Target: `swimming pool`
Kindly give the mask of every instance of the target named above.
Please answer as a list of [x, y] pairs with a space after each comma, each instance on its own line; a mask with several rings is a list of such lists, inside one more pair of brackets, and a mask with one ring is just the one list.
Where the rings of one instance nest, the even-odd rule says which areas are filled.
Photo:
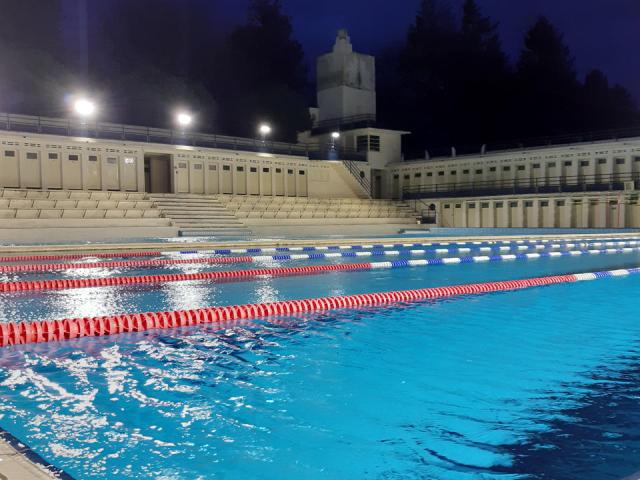
[[[638, 275], [477, 296], [241, 321], [223, 328], [211, 325], [0, 348], [0, 426], [31, 446], [40, 455], [76, 478], [253, 479], [429, 478], [438, 479], [619, 479], [640, 469], [637, 395], [640, 388], [640, 371], [637, 367], [640, 337], [635, 297], [640, 287]], [[339, 272], [300, 277], [265, 277], [233, 282], [199, 281], [9, 293], [0, 295], [0, 322], [189, 308], [442, 286], [634, 267], [640, 264], [640, 253], [632, 253], [532, 258], [518, 262], [464, 263], [432, 267]], [[151, 275], [159, 268], [69, 269], [62, 272], [4, 274], [4, 281], [26, 278], [75, 278], [120, 275]], [[181, 264], [162, 267], [161, 271], [213, 271], [247, 267]], [[354, 262], [353, 257], [300, 260], [299, 265]], [[264, 261], [271, 267], [287, 266], [287, 260]]]

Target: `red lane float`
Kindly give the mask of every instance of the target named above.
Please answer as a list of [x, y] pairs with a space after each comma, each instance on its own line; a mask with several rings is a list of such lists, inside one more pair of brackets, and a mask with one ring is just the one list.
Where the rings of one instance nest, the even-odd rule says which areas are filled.
[[275, 276], [310, 274], [332, 271], [365, 270], [370, 268], [371, 263], [358, 263], [354, 264], [335, 264], [316, 266], [281, 268], [255, 269], [233, 271], [211, 272], [204, 272], [181, 274], [148, 275], [140, 276], [116, 277], [79, 279], [60, 279], [8, 282], [0, 283], [0, 292], [45, 291], [43, 290], [65, 289], [142, 284], [195, 280], [238, 279], [264, 275]]
[[6, 265], [0, 266], [0, 273], [33, 272], [74, 269], [100, 268], [161, 266], [177, 264], [222, 264], [245, 263], [253, 261], [253, 257], [249, 256], [242, 256], [238, 257], [226, 257], [206, 258], [184, 259], [131, 260], [83, 263], [62, 263], [40, 264], [10, 265]]
[[256, 304], [216, 307], [168, 312], [154, 312], [68, 319], [0, 324], [0, 346], [5, 346], [66, 340], [83, 337], [110, 335], [131, 332], [138, 332], [154, 329], [164, 329], [245, 319], [347, 308], [352, 308], [439, 298], [513, 290], [578, 281], [575, 274], [516, 280], [389, 292], [275, 302]]
[[93, 257], [110, 258], [144, 257], [159, 256], [164, 253], [160, 251], [140, 251], [138, 252], [105, 252], [97, 252], [94, 254], [89, 253], [67, 254], [37, 255], [2, 256], [0, 256], [0, 262], [5, 263], [13, 262], [34, 261], [72, 260], [84, 259]]

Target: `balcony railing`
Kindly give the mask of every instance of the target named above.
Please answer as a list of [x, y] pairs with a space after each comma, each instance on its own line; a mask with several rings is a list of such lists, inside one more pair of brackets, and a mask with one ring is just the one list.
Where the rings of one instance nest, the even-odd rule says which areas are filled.
[[314, 160], [328, 160], [332, 154], [342, 160], [365, 160], [363, 154], [348, 148], [326, 145], [264, 141], [257, 139], [191, 132], [183, 132], [175, 130], [100, 122], [86, 122], [76, 119], [69, 119], [0, 113], [0, 130], [29, 133], [47, 134], [100, 139], [190, 146], [252, 152], [261, 152], [305, 157]]
[[375, 114], [361, 114], [363, 115], [358, 115], [318, 121], [314, 122], [312, 128], [312, 132], [316, 134], [330, 132], [335, 130], [340, 131], [351, 129], [360, 128], [375, 127], [377, 123], [377, 119]]
[[616, 191], [628, 189], [640, 189], [640, 172], [620, 173], [597, 175], [585, 175], [503, 180], [450, 183], [431, 185], [410, 186], [402, 188], [402, 199], [461, 197], [496, 196], [520, 194], [532, 194], [586, 192]]

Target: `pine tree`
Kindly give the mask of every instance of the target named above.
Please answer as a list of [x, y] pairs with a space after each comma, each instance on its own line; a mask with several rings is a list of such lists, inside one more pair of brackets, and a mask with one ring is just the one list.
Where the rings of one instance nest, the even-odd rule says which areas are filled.
[[526, 34], [523, 48], [518, 61], [517, 72], [519, 92], [519, 107], [522, 117], [521, 131], [528, 136], [562, 134], [579, 130], [580, 121], [579, 102], [579, 86], [572, 56], [561, 35], [546, 17], [540, 17]]
[[274, 137], [291, 141], [296, 140], [296, 132], [309, 127], [309, 118], [306, 97], [308, 82], [302, 46], [292, 36], [291, 20], [284, 14], [279, 0], [253, 0], [250, 5], [247, 24], [238, 27], [231, 33], [222, 60], [220, 73], [224, 75], [223, 88], [228, 101], [225, 105], [225, 128], [231, 133], [250, 137], [255, 135], [256, 124], [261, 121], [270, 122], [274, 127]]

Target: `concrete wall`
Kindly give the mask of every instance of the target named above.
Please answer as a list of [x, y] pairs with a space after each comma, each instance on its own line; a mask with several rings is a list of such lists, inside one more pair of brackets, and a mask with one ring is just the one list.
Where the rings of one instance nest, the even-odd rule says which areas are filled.
[[498, 185], [502, 182], [510, 184], [517, 179], [519, 185], [552, 185], [558, 181], [551, 177], [566, 177], [568, 183], [576, 183], [588, 176], [596, 180], [600, 176], [613, 175], [640, 174], [640, 138], [615, 141], [572, 145], [476, 155], [396, 163], [389, 165], [384, 179], [383, 196], [387, 198], [399, 198], [403, 188], [409, 186], [438, 186], [443, 189], [445, 185], [457, 183], [488, 182]]
[[[437, 214], [437, 226], [456, 228], [640, 228], [640, 205], [638, 201], [638, 193], [620, 192], [620, 194], [607, 193], [585, 195], [581, 194], [531, 195], [467, 198], [456, 198], [424, 200], [425, 204], [435, 204]], [[426, 207], [417, 201], [417, 207]]]
[[345, 30], [340, 30], [332, 52], [318, 57], [317, 62], [317, 81], [318, 121], [341, 118], [359, 115], [376, 115], [375, 68], [375, 57], [354, 52], [348, 35]]
[[[0, 187], [53, 189], [145, 191], [144, 159], [148, 157], [150, 168], [149, 177], [155, 191], [161, 191], [163, 183], [170, 185], [170, 191], [177, 193], [232, 194], [302, 197], [308, 196], [353, 198], [361, 196], [358, 186], [344, 178], [341, 162], [313, 161], [300, 157], [156, 144], [121, 142], [108, 140], [80, 139], [48, 135], [20, 135], [0, 133]], [[161, 158], [168, 159], [169, 164], [163, 164]]]

